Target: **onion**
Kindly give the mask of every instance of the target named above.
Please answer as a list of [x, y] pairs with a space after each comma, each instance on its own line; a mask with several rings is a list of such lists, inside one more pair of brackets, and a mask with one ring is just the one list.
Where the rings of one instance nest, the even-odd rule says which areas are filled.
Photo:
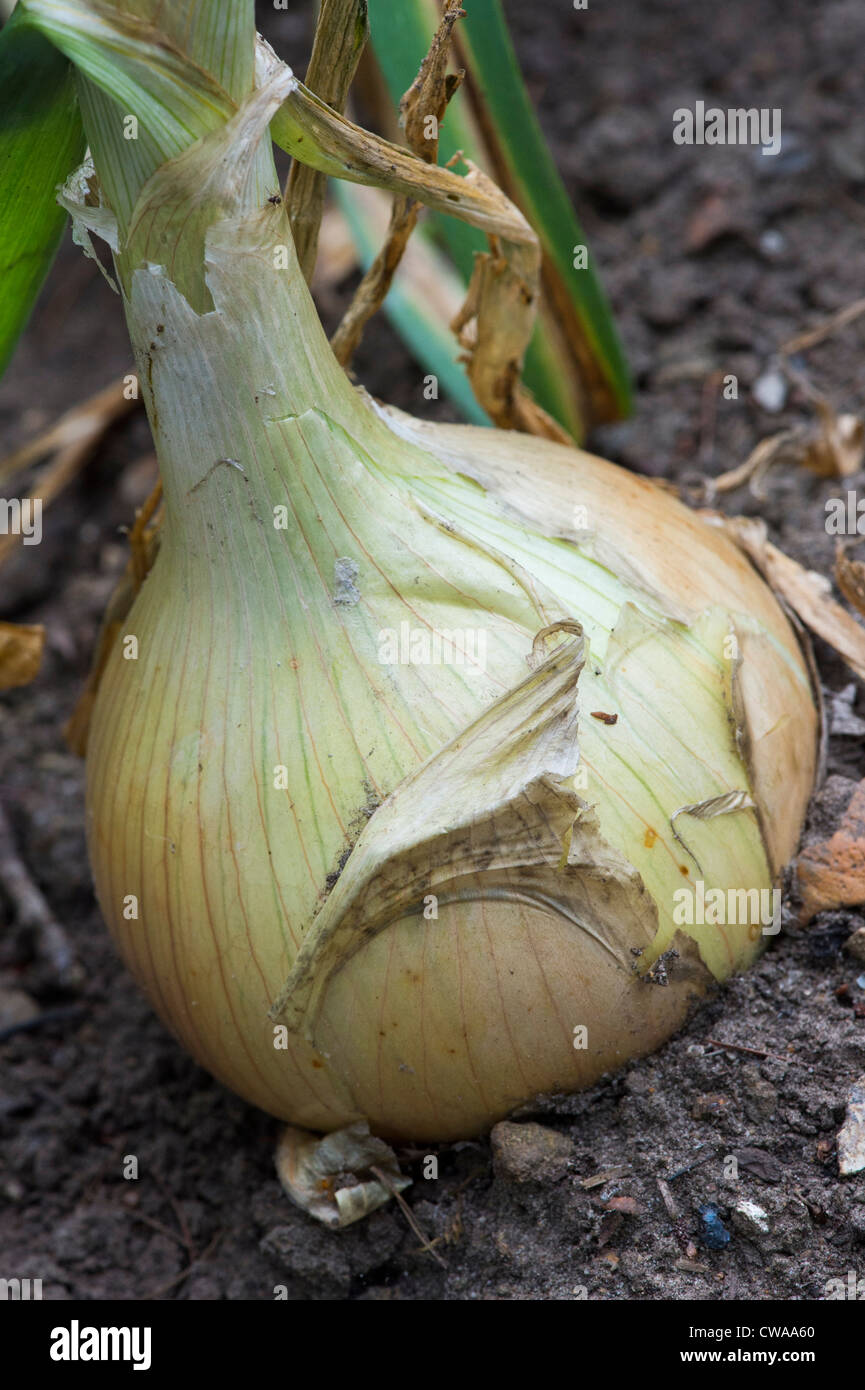
[[65, 196], [77, 217], [115, 240], [115, 260], [160, 462], [166, 517], [162, 547], [109, 658], [94, 708], [87, 767], [88, 842], [100, 905], [125, 959], [163, 1019], [201, 1064], [246, 1099], [295, 1125], [330, 1132], [364, 1119], [381, 1137], [441, 1140], [473, 1136], [539, 1092], [577, 1089], [664, 1041], [708, 987], [752, 963], [773, 925], [751, 913], [700, 924], [688, 904], [772, 889], [796, 845], [815, 770], [816, 715], [805, 664], [786, 616], [740, 552], [658, 488], [584, 452], [507, 431], [421, 424], [356, 392], [332, 356], [296, 261], [285, 210], [265, 196], [276, 184], [266, 126], [288, 88], [278, 67], [241, 107], [147, 177], [127, 215]]

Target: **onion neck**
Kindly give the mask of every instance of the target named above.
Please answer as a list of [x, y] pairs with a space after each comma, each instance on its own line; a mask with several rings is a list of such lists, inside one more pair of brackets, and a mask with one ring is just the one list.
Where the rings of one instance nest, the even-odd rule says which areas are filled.
[[[301, 477], [308, 467], [303, 450], [316, 446], [315, 471], [327, 484], [327, 511], [337, 506], [346, 474], [357, 484], [357, 468], [418, 473], [435, 466], [426, 451], [398, 440], [349, 381], [330, 347], [297, 260], [285, 206], [271, 201], [278, 186], [266, 125], [280, 91], [278, 78], [256, 93], [224, 130], [212, 134], [158, 172], [143, 189], [131, 233], [117, 262], [132, 342], [160, 464], [165, 499], [168, 547], [183, 538], [184, 547], [211, 557], [240, 532], [256, 542], [287, 539], [275, 525], [277, 509], [302, 488]], [[314, 416], [328, 421], [329, 431], [322, 453], [321, 431], [310, 424]], [[246, 166], [227, 164], [245, 140]], [[203, 188], [189, 192], [200, 167]], [[359, 525], [375, 525], [375, 516], [360, 516]]]

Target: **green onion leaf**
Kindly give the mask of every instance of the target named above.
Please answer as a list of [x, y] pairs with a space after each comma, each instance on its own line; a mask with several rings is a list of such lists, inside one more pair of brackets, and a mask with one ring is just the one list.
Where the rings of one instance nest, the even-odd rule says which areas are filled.
[[67, 216], [56, 200], [56, 190], [84, 155], [84, 134], [76, 100], [74, 76], [67, 60], [44, 38], [26, 27], [19, 9], [0, 33], [0, 285], [0, 374], [6, 368], [56, 254]]

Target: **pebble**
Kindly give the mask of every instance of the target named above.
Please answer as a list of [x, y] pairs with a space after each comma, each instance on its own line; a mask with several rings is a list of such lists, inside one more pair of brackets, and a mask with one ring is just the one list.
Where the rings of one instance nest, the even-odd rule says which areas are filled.
[[8, 990], [0, 990], [0, 1031], [28, 1021], [40, 1012], [39, 1006], [29, 995], [19, 990], [12, 989]]
[[865, 962], [865, 927], [861, 927], [854, 932], [844, 943], [844, 950], [855, 959], [860, 961]]
[[735, 1205], [731, 1217], [731, 1221], [734, 1227], [743, 1234], [751, 1238], [769, 1234], [770, 1226], [767, 1212], [756, 1203], [748, 1200], [742, 1200]]
[[781, 256], [786, 249], [786, 240], [782, 233], [774, 229], [768, 229], [759, 236], [759, 246], [762, 253], [766, 256], [773, 259]]
[[769, 367], [755, 382], [752, 388], [752, 394], [756, 402], [766, 411], [773, 414], [781, 411], [786, 403], [788, 392], [788, 382], [782, 372], [776, 367]]
[[497, 1177], [511, 1182], [553, 1182], [564, 1175], [573, 1156], [573, 1148], [569, 1139], [556, 1131], [536, 1123], [516, 1123], [502, 1120], [493, 1129], [490, 1135], [494, 1170]]
[[854, 713], [852, 707], [855, 701], [857, 692], [856, 683], [850, 683], [839, 692], [827, 692], [830, 728], [830, 734], [853, 737], [860, 737], [865, 734], [865, 721]]
[[842, 1175], [849, 1175], [865, 1170], [865, 1073], [852, 1086], [848, 1099], [845, 1123], [839, 1133], [837, 1141], [839, 1162], [839, 1170]]
[[758, 1148], [750, 1147], [743, 1147], [733, 1151], [740, 1169], [768, 1184], [775, 1184], [781, 1182], [783, 1175], [783, 1168], [780, 1162], [771, 1154]]

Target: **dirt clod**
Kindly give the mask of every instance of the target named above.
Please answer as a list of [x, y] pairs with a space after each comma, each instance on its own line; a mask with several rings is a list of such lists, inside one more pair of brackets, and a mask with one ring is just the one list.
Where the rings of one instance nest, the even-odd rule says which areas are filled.
[[566, 1173], [573, 1154], [573, 1147], [567, 1137], [540, 1124], [501, 1122], [494, 1127], [490, 1137], [494, 1171], [498, 1178], [515, 1183], [553, 1183]]

